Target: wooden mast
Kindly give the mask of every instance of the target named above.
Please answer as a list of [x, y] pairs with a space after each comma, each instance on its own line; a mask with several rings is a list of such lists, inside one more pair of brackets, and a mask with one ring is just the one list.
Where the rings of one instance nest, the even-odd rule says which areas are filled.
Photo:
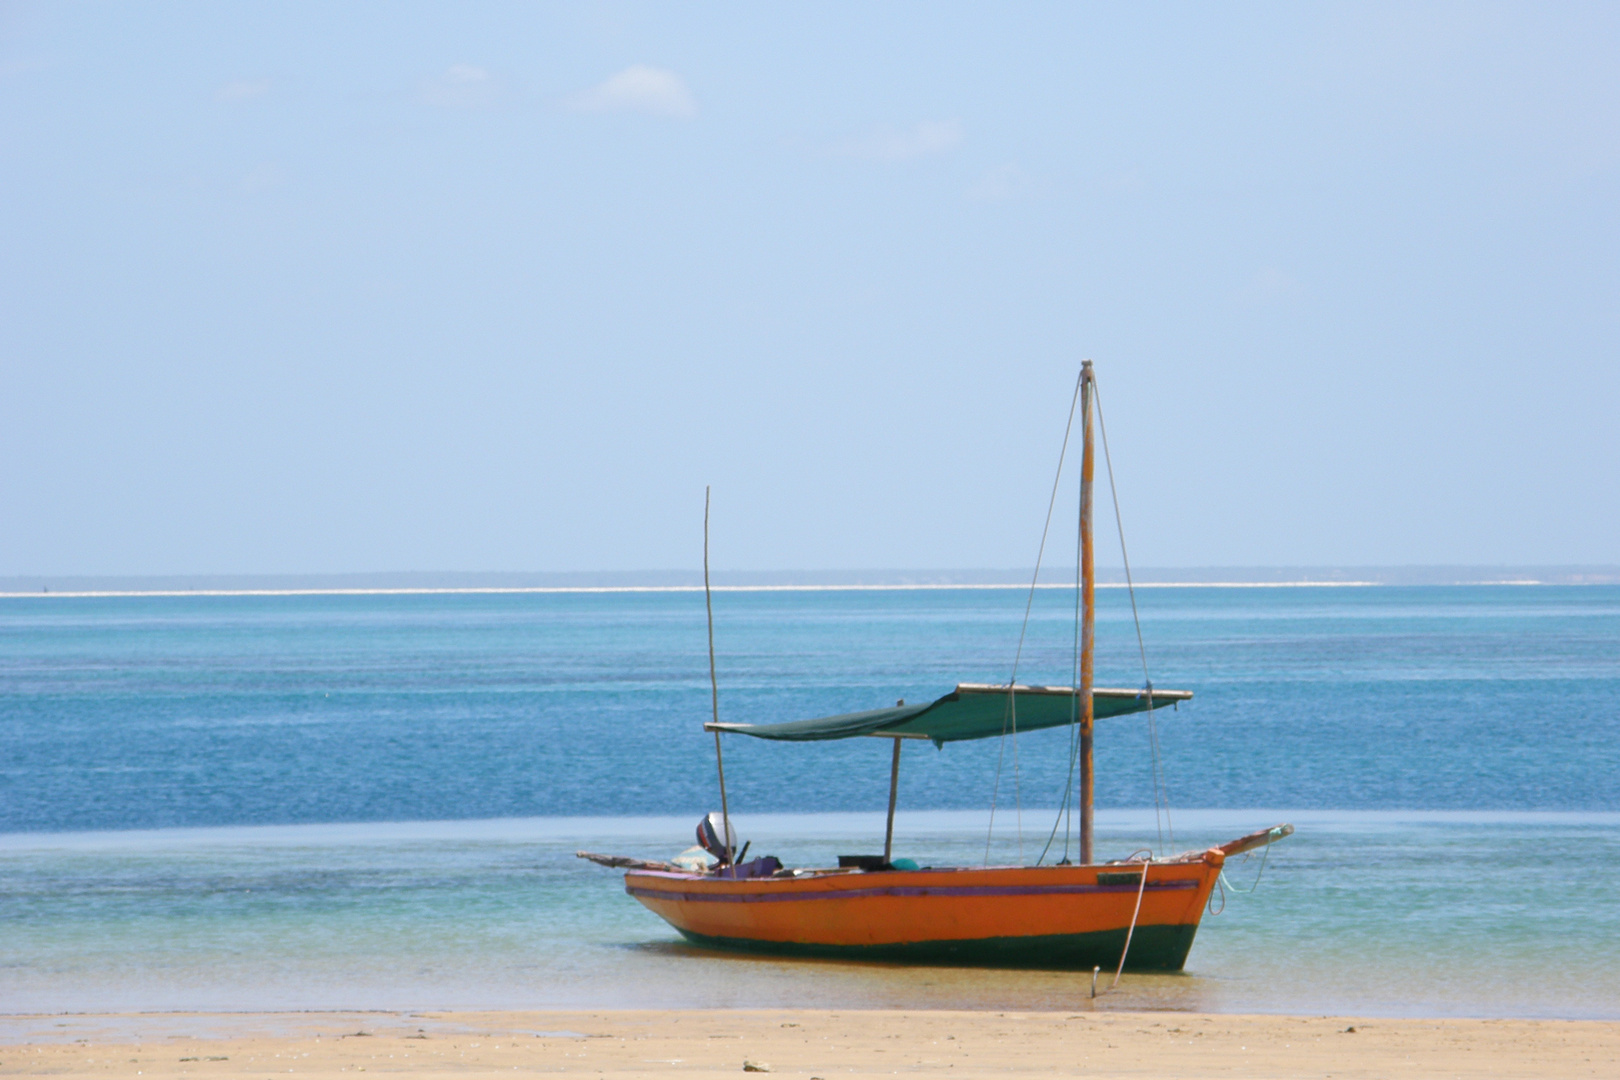
[[1093, 862], [1094, 786], [1093, 751], [1094, 704], [1093, 699], [1095, 579], [1093, 533], [1093, 497], [1094, 455], [1092, 417], [1094, 378], [1091, 360], [1083, 362], [1081, 396], [1083, 439], [1079, 521], [1081, 536], [1081, 613], [1079, 694], [1080, 698], [1079, 768], [1080, 774], [1080, 863], [1087, 866]]

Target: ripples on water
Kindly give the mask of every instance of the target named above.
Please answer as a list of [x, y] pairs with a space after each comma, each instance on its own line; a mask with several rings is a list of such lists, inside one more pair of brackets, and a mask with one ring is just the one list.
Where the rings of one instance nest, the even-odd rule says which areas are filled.
[[[701, 595], [577, 595], [2, 600], [0, 611], [0, 1010], [706, 1005], [1088, 1008], [1089, 977], [752, 959], [697, 953], [621, 891], [617, 875], [571, 858], [576, 846], [669, 856], [714, 799]], [[1160, 716], [1171, 799], [1178, 806], [1289, 807], [1301, 833], [1273, 850], [1260, 890], [1205, 923], [1183, 976], [1129, 976], [1104, 1005], [1233, 1010], [1591, 1016], [1620, 1014], [1620, 839], [1612, 811], [1620, 801], [1620, 588], [1158, 589], [1141, 596], [1156, 684], [1196, 691], [1192, 706]], [[935, 696], [959, 681], [1004, 681], [1023, 600], [1016, 593], [949, 592], [721, 594], [716, 603], [723, 714], [730, 719], [792, 719]], [[869, 740], [805, 748], [732, 740], [726, 748], [733, 809], [757, 844], [799, 865], [881, 842], [880, 821], [815, 815], [884, 806], [889, 747]], [[906, 747], [900, 853], [938, 862], [978, 862], [997, 746]], [[1100, 724], [1098, 796], [1104, 808], [1151, 805], [1145, 724], [1127, 719]], [[1002, 807], [1055, 804], [1065, 781], [1067, 740], [1063, 731], [1026, 736], [1002, 783]], [[1021, 679], [1067, 683], [1073, 599], [1041, 594]], [[1099, 683], [1140, 685], [1124, 594], [1105, 590], [1099, 624]], [[1196, 846], [1274, 823], [1276, 810], [1181, 816], [1178, 846]], [[1102, 851], [1121, 854], [1155, 840], [1151, 815], [1104, 811]], [[482, 818], [515, 820], [436, 825], [316, 824]], [[1017, 858], [1012, 832], [1001, 831], [995, 858]], [[1026, 836], [1045, 831], [1051, 818], [1027, 810]]]
[[[696, 730], [710, 709], [701, 594], [519, 595], [0, 599], [0, 831], [597, 814], [696, 814], [712, 803], [712, 744]], [[1171, 794], [1177, 805], [1375, 809], [1611, 809], [1620, 805], [1620, 586], [1560, 587], [1150, 589], [1140, 595], [1155, 684], [1197, 693], [1189, 706], [1159, 714]], [[722, 714], [733, 721], [794, 719], [936, 697], [960, 681], [1005, 682], [1023, 608], [1018, 591], [727, 593], [715, 598]], [[806, 749], [739, 740], [727, 745], [736, 805], [762, 812], [880, 809], [885, 805], [888, 751], [861, 740]], [[991, 741], [907, 754], [904, 796], [912, 807], [977, 809], [987, 805], [998, 748]], [[1099, 806], [1152, 805], [1145, 724], [1121, 718], [1099, 729]], [[1019, 678], [1062, 685], [1071, 682], [1072, 595], [1040, 593]], [[1124, 590], [1100, 591], [1098, 685], [1142, 685]], [[1066, 772], [1066, 732], [1021, 738], [1019, 788], [1031, 803], [1057, 803]]]

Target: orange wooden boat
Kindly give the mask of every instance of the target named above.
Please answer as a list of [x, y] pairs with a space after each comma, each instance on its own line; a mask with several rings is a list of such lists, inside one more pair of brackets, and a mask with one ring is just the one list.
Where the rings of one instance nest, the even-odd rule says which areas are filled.
[[[964, 684], [934, 701], [809, 720], [767, 724], [720, 723], [715, 689], [714, 719], [704, 727], [715, 734], [717, 763], [722, 733], [798, 743], [863, 736], [894, 740], [884, 855], [841, 857], [839, 868], [789, 869], [772, 856], [746, 861], [746, 844], [739, 857], [726, 803], [723, 763], [719, 767], [722, 810], [699, 824], [699, 841], [717, 860], [707, 869], [581, 852], [579, 856], [626, 870], [625, 890], [693, 942], [710, 947], [814, 956], [1038, 968], [1180, 970], [1227, 857], [1267, 845], [1293, 832], [1292, 825], [1279, 825], [1218, 846], [1167, 857], [1096, 863], [1093, 858], [1093, 723], [1098, 718], [1143, 713], [1192, 698], [1187, 691], [1097, 689], [1092, 686], [1094, 607], [1092, 512], [1094, 375], [1087, 361], [1076, 390], [1084, 426], [1080, 510], [1081, 555], [1078, 687]], [[890, 860], [901, 747], [910, 738], [938, 744], [1074, 725], [1079, 776], [1080, 862], [1031, 866], [919, 867], [909, 860]], [[711, 686], [714, 682], [712, 611], [710, 631]], [[707, 587], [707, 508], [705, 516], [705, 581]]]
[[1166, 860], [1111, 864], [867, 870], [835, 869], [792, 871], [756, 879], [643, 868], [626, 873], [626, 890], [696, 944], [748, 951], [911, 962], [1082, 970], [1123, 964], [1134, 970], [1179, 970], [1186, 960], [1209, 896], [1227, 856], [1269, 843], [1292, 830], [1281, 826], [1232, 843]]

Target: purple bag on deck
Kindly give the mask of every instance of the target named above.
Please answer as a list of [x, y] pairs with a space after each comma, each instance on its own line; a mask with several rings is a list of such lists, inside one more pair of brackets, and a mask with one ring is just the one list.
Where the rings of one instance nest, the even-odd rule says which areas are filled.
[[769, 877], [783, 868], [778, 857], [766, 855], [744, 862], [735, 866], [725, 867], [716, 872], [717, 876], [724, 878], [743, 879]]

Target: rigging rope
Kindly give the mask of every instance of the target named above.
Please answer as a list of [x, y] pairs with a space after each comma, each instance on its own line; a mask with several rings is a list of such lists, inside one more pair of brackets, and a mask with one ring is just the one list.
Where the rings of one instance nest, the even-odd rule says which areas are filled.
[[[1170, 804], [1154, 712], [1154, 694], [1124, 530], [1099, 388], [1093, 376], [1092, 385], [1125, 576], [1144, 680], [1150, 748], [1158, 852], [1166, 851], [1166, 834], [1172, 847], [1175, 842]], [[1013, 740], [1015, 786], [1019, 810], [1019, 850], [1022, 863], [1021, 808], [1014, 687], [1022, 651], [1071, 431], [1074, 413], [1085, 377], [1082, 369], [1070, 411], [1022, 625], [1009, 686], [1008, 713], [1003, 726], [1003, 750], [999, 750], [985, 860], [988, 864], [1004, 749], [1009, 723]], [[1067, 863], [1072, 827], [1074, 776], [1079, 749], [1078, 716], [1071, 712], [1069, 768], [1058, 813], [1036, 865], [1043, 863], [1053, 844], [1059, 824], [1064, 826], [1065, 842], [1062, 862]], [[1075, 616], [1072, 685], [1076, 687], [1074, 710], [1078, 710], [1082, 573], [1080, 548], [1085, 540], [1077, 528]]]
[[1070, 685], [1075, 688], [1071, 701], [1071, 715], [1068, 766], [1068, 772], [1058, 813], [1046, 843], [1036, 865], [1042, 864], [1054, 840], [1059, 823], [1064, 825], [1065, 841], [1061, 865], [1069, 864], [1069, 850], [1072, 832], [1072, 817], [1075, 774], [1079, 748], [1079, 686], [1082, 554], [1083, 534], [1077, 521], [1076, 541], [1077, 545], [1075, 604], [1072, 658], [1073, 667]]
[[[708, 654], [711, 679], [711, 698], [714, 724], [719, 724], [717, 679], [715, 661], [712, 606], [709, 573], [709, 535], [710, 487], [706, 484], [705, 493], [703, 548], [704, 586], [708, 633]], [[728, 863], [732, 860], [734, 836], [730, 822], [719, 728], [715, 728], [716, 760], [722, 806], [722, 822], [725, 833], [723, 840], [726, 850]]]
[[1018, 764], [1015, 687], [1033, 601], [1059, 487], [1074, 417], [1085, 375], [1083, 369], [1075, 389], [1061, 447], [1060, 454], [1026, 605], [1008, 688], [1008, 703], [997, 760], [984, 862], [988, 865], [1003, 758], [1009, 727], [1012, 737], [1014, 761], [1015, 798], [1017, 812], [1019, 863], [1023, 862], [1021, 826], [1021, 790]]
[[1068, 773], [1058, 814], [1041, 855], [1036, 864], [1041, 865], [1053, 842], [1059, 822], [1064, 825], [1065, 841], [1061, 865], [1069, 864], [1069, 850], [1072, 834], [1072, 817], [1076, 767], [1079, 749], [1079, 685], [1082, 561], [1083, 534], [1077, 521], [1076, 540], [1077, 544], [1075, 605], [1071, 684], [1075, 689], [1072, 698], [1068, 766]]
[[[1156, 829], [1159, 828], [1161, 804], [1164, 824], [1169, 834], [1170, 846], [1174, 846], [1173, 823], [1171, 819], [1167, 784], [1164, 779], [1153, 705], [1153, 689], [1128, 557], [1122, 520], [1099, 391], [1094, 378], [1093, 391], [1097, 409], [1099, 429], [1101, 437], [1120, 543], [1123, 564], [1144, 677], [1148, 706], [1147, 715], [1150, 739], [1152, 776], [1154, 789]], [[1164, 831], [1159, 832], [1159, 849], [1164, 852]]]

